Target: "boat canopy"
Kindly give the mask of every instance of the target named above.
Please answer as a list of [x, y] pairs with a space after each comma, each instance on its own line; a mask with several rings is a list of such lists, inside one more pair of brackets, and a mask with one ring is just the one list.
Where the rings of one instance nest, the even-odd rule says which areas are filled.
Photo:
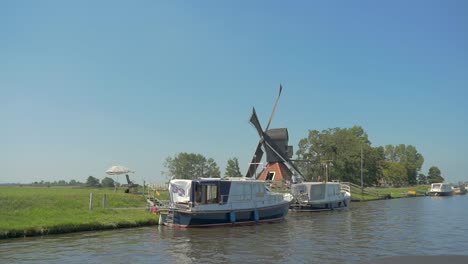
[[199, 178], [201, 179], [187, 180], [175, 179], [170, 181], [169, 188], [170, 200], [175, 203], [188, 203], [192, 202], [198, 204], [221, 203], [227, 203], [231, 184], [231, 180], [222, 180], [218, 178]]
[[169, 190], [170, 200], [175, 203], [187, 203], [190, 201], [190, 197], [192, 182], [191, 180], [182, 180], [176, 179], [178, 180], [171, 180], [169, 186]]

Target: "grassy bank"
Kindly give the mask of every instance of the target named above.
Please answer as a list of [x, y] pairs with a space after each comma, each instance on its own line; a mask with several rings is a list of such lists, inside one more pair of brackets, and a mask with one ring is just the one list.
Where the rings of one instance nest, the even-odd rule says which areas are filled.
[[[48, 234], [66, 233], [71, 232], [132, 227], [157, 224], [157, 218], [145, 209], [146, 203], [141, 195], [123, 193], [123, 189], [116, 192], [111, 189], [99, 189], [54, 187], [0, 187], [0, 238], [21, 237]], [[89, 200], [90, 192], [93, 192], [93, 210], [89, 210]], [[103, 208], [102, 201], [106, 193], [106, 209]], [[134, 208], [132, 209], [108, 209], [110, 208]]]
[[[31, 236], [86, 231], [133, 227], [157, 224], [158, 217], [146, 210], [146, 202], [141, 195], [131, 194], [125, 194], [122, 189], [116, 192], [112, 189], [100, 189], [57, 187], [0, 187], [0, 239], [7, 238]], [[415, 191], [417, 196], [425, 193], [429, 186], [424, 185], [396, 188], [370, 188], [365, 190], [381, 196], [390, 195], [391, 198], [397, 198], [408, 197], [408, 193]], [[352, 194], [353, 200], [368, 201], [380, 199], [375, 195], [361, 195], [360, 191], [353, 190]], [[157, 199], [168, 199], [168, 191], [159, 191], [157, 195]], [[93, 209], [89, 211], [89, 197], [91, 191], [93, 195]], [[106, 194], [106, 208], [103, 208], [103, 199]]]
[[[364, 194], [361, 194], [359, 190], [353, 190], [352, 193], [353, 200], [367, 201], [378, 200], [382, 197], [397, 198], [402, 198], [420, 196], [424, 196], [430, 186], [426, 185], [418, 185], [414, 186], [395, 188], [364, 188]], [[377, 194], [378, 196], [374, 195]]]

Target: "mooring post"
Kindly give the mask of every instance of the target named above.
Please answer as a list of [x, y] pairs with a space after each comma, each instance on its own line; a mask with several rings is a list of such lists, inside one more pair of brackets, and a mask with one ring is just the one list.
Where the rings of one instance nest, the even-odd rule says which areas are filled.
[[89, 204], [89, 210], [92, 210], [93, 204], [93, 194], [91, 191], [90, 195]]
[[106, 194], [104, 194], [102, 202], [103, 208], [106, 208]]

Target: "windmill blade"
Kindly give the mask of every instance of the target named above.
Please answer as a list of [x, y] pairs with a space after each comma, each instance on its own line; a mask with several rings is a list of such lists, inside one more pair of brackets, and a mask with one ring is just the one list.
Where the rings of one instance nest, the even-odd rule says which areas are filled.
[[263, 131], [261, 127], [260, 123], [256, 114], [255, 108], [253, 108], [253, 112], [250, 119], [250, 123], [256, 128], [258, 133], [261, 139], [262, 137], [263, 139]]
[[259, 142], [254, 155], [249, 165], [246, 177], [250, 178], [254, 176], [259, 164], [261, 163], [259, 163], [261, 160], [263, 155], [263, 151], [261, 147], [262, 146], [262, 142], [261, 141]]
[[274, 107], [271, 114], [269, 121], [265, 130], [266, 131], [268, 130], [274, 115], [276, 110], [277, 106], [282, 90], [282, 86], [280, 83], [280, 87], [278, 96], [275, 102]]
[[263, 143], [269, 148], [288, 166], [299, 176], [304, 179], [303, 175], [300, 172], [296, 167], [294, 164], [293, 164], [281, 154], [281, 152], [275, 143], [270, 139], [268, 135], [264, 134], [264, 139]]

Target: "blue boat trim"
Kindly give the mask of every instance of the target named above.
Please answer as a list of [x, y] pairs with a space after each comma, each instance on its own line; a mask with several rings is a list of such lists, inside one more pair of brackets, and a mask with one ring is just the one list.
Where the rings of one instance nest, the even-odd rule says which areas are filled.
[[287, 213], [289, 205], [287, 202], [279, 205], [261, 208], [237, 210], [231, 211], [227, 210], [221, 211], [200, 211], [178, 210], [173, 210], [169, 212], [172, 216], [167, 224], [172, 226], [187, 227], [200, 227], [209, 226], [253, 224], [265, 222], [274, 222], [281, 221]]

